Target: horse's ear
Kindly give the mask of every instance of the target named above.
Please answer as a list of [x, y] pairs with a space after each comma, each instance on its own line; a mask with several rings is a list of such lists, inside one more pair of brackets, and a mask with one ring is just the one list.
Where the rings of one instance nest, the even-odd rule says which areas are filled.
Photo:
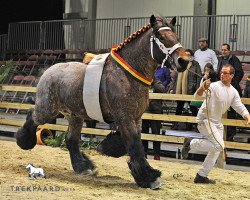
[[171, 21], [170, 22], [171, 25], [175, 26], [176, 22], [176, 17], [173, 17]]
[[153, 14], [150, 18], [150, 23], [152, 27], [156, 24], [156, 19], [154, 15]]

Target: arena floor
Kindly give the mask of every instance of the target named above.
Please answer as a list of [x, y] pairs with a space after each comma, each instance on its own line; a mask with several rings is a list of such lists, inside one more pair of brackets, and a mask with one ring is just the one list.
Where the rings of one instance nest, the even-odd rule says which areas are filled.
[[[164, 161], [156, 161], [149, 159], [150, 164], [154, 167], [162, 170], [162, 177], [166, 180], [166, 184], [160, 189], [155, 191], [148, 189], [138, 188], [129, 172], [127, 164], [127, 157], [117, 158], [112, 158], [100, 155], [95, 150], [87, 151], [87, 155], [93, 160], [98, 168], [98, 172], [97, 176], [91, 177], [84, 177], [74, 173], [71, 167], [68, 152], [59, 148], [55, 148], [44, 146], [36, 146], [32, 151], [24, 151], [19, 148], [14, 141], [8, 141], [0, 140], [0, 148], [1, 152], [0, 161], [0, 199], [47, 199], [82, 199], [89, 200], [94, 199], [107, 200], [105, 199], [113, 200], [117, 199], [122, 200], [129, 199], [133, 200], [178, 199], [192, 199], [236, 199], [238, 200], [249, 199], [250, 195], [250, 172], [246, 172], [230, 170], [225, 170], [216, 168], [212, 170], [210, 177], [217, 181], [217, 185], [194, 185], [193, 179], [201, 163], [187, 163], [183, 161], [173, 162], [169, 159], [164, 159]], [[42, 167], [46, 173], [47, 179], [30, 180], [28, 177], [28, 170], [25, 168], [28, 163], [32, 163], [37, 167]]]

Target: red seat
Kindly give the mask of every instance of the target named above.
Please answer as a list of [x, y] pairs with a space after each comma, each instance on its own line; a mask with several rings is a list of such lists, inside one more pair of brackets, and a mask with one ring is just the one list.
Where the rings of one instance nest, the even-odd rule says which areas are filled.
[[32, 84], [36, 79], [36, 77], [31, 75], [27, 75], [29, 76], [25, 76], [23, 80], [24, 84]]
[[244, 56], [245, 55], [245, 51], [239, 50], [234, 50], [236, 51], [231, 51], [231, 53], [237, 56]]
[[38, 59], [38, 55], [33, 55], [29, 56], [28, 60], [35, 61]]
[[244, 64], [242, 67], [243, 70], [246, 71], [250, 71], [250, 64]]
[[11, 84], [21, 84], [25, 76], [21, 75], [17, 75], [15, 76], [14, 76], [11, 82]]
[[44, 50], [43, 54], [46, 55], [52, 55], [53, 54], [53, 50], [49, 49], [45, 49], [47, 50]]
[[250, 74], [250, 72], [245, 72], [243, 77], [242, 80], [247, 80], [247, 79]]
[[246, 51], [245, 54], [246, 56], [250, 56], [250, 51]]

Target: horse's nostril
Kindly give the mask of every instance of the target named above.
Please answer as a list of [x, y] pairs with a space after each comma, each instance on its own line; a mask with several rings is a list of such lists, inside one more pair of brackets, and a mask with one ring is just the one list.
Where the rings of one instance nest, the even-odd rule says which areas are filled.
[[177, 61], [179, 66], [177, 67], [177, 71], [180, 72], [181, 72], [185, 71], [189, 62], [189, 60], [186, 60], [180, 57], [177, 59]]

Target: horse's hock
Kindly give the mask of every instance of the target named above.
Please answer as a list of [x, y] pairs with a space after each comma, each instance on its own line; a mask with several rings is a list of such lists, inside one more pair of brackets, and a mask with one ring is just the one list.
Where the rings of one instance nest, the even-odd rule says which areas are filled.
[[44, 128], [39, 129], [36, 133], [37, 140], [37, 144], [41, 145], [45, 145], [45, 139], [52, 137], [53, 137], [53, 136], [52, 132], [48, 129]]

